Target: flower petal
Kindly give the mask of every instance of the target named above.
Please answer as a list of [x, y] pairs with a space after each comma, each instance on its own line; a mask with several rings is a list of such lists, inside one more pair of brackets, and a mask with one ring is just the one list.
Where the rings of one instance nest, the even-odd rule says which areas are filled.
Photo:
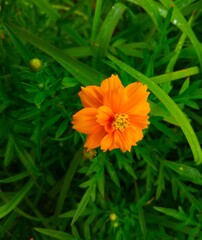
[[99, 107], [97, 111], [99, 113], [95, 116], [97, 117], [97, 121], [100, 125], [104, 126], [106, 131], [108, 132], [112, 131], [112, 129], [111, 124], [114, 118], [114, 114], [112, 110], [108, 107], [106, 106], [102, 106], [100, 107]]
[[81, 87], [81, 91], [78, 94], [81, 100], [83, 106], [86, 107], [92, 107], [96, 108], [102, 105], [103, 99], [103, 91], [100, 87], [96, 86], [89, 86], [85, 87]]
[[148, 127], [149, 123], [148, 118], [149, 120], [149, 116], [139, 115], [130, 115], [130, 123], [135, 126], [141, 129], [144, 129]]
[[97, 124], [96, 117], [97, 113], [97, 109], [93, 108], [85, 108], [81, 110], [80, 111], [73, 115], [73, 119], [72, 123], [73, 125], [73, 129], [77, 129], [76, 130], [85, 134], [89, 134], [100, 131], [103, 127], [102, 128], [98, 122]]
[[101, 86], [102, 89], [106, 92], [110, 90], [116, 90], [120, 88], [124, 89], [122, 88], [124, 88], [118, 76], [119, 75], [113, 75], [112, 73], [111, 77], [106, 79], [102, 81]]
[[149, 92], [147, 92], [147, 86], [146, 86], [141, 83], [137, 82], [135, 83], [129, 84], [125, 89], [128, 100], [127, 104], [124, 107], [124, 111], [125, 111], [130, 114], [137, 114], [140, 110], [140, 109], [145, 113], [143, 114], [148, 114], [150, 110], [149, 105], [147, 102], [147, 99], [149, 95]]
[[124, 89], [118, 89], [116, 90], [110, 90], [106, 92], [103, 99], [103, 103], [104, 105], [109, 107], [115, 113], [123, 113], [124, 107], [127, 101], [127, 97]]
[[129, 151], [131, 150], [132, 142], [131, 144], [131, 139], [128, 138], [128, 133], [127, 135], [128, 130], [127, 132], [126, 130], [122, 133], [118, 131], [115, 132], [114, 136], [114, 140], [116, 147], [117, 145], [119, 149], [120, 148], [123, 152]]
[[100, 130], [94, 133], [88, 135], [86, 139], [86, 143], [85, 143], [84, 147], [88, 148], [88, 150], [90, 150], [96, 148], [101, 145], [101, 142], [104, 137], [105, 137], [106, 133], [103, 128], [103, 126]]
[[100, 146], [101, 148], [104, 152], [108, 150], [112, 151], [110, 150], [114, 149], [119, 147], [117, 146], [115, 146], [114, 141], [114, 132], [110, 132], [112, 133], [109, 133], [106, 135], [105, 136], [102, 140]]

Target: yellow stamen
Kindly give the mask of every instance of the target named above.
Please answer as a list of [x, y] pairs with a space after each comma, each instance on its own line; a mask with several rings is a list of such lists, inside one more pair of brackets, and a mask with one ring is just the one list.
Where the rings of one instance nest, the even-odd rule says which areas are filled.
[[115, 129], [121, 131], [119, 132], [123, 132], [125, 129], [126, 128], [129, 126], [130, 120], [128, 115], [123, 113], [119, 114], [116, 114], [113, 122], [112, 123], [112, 127]]

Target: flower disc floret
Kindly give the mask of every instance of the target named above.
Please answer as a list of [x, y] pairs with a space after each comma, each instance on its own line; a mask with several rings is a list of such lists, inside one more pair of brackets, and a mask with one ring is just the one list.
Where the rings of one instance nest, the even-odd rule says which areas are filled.
[[112, 125], [113, 129], [117, 130], [121, 132], [123, 132], [125, 129], [126, 128], [129, 126], [130, 122], [129, 116], [126, 114], [123, 113], [119, 114], [115, 114], [115, 117], [113, 123], [112, 121]]

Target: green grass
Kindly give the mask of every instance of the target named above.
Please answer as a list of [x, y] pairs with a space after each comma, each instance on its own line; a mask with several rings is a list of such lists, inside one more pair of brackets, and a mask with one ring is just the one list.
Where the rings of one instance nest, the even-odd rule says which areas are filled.
[[[56, 0], [16, 1], [0, 0], [0, 7], [0, 177], [0, 240], [52, 240], [56, 239], [71, 240], [202, 240], [202, 169], [201, 165], [202, 161], [202, 86], [201, 82], [202, 72], [202, 0], [127, 0], [90, 0], [84, 1]], [[149, 128], [144, 131], [144, 138], [130, 152], [122, 153], [119, 149], [103, 153], [100, 149], [96, 149], [97, 155], [92, 159], [85, 159], [83, 151], [85, 136], [72, 129], [72, 115], [82, 108], [78, 94], [81, 86], [97, 85], [112, 74], [118, 74], [124, 86], [135, 81], [139, 81], [147, 85], [150, 92], [149, 101], [151, 107]], [[43, 63], [40, 69], [34, 69], [29, 63], [35, 57]], [[115, 219], [110, 218], [111, 213], [116, 215]]]

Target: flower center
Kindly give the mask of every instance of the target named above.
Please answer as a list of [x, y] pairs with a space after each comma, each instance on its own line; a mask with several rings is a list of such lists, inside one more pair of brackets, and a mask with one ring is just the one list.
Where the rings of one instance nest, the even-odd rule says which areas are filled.
[[123, 132], [125, 128], [127, 128], [129, 126], [130, 120], [128, 115], [123, 113], [119, 114], [116, 114], [114, 119], [112, 123], [112, 127], [116, 130], [120, 130], [118, 131]]

